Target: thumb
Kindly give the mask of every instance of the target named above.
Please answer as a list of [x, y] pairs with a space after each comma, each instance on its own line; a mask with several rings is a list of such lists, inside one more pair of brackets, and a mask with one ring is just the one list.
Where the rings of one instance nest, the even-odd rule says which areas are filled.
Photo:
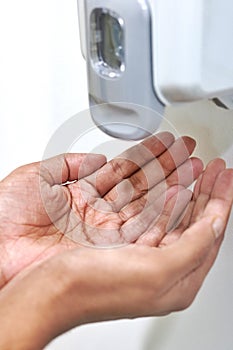
[[47, 182], [51, 185], [60, 184], [64, 183], [68, 181], [74, 181], [86, 176], [90, 175], [106, 163], [106, 156], [99, 154], [71, 154], [64, 154], [42, 161], [40, 165], [40, 174], [43, 180]]
[[185, 231], [179, 240], [164, 249], [164, 255], [166, 259], [166, 265], [169, 266], [167, 273], [170, 280], [170, 284], [173, 285], [187, 276], [202, 265], [214, 247], [216, 242], [220, 236], [223, 236], [226, 224], [225, 220], [218, 216], [213, 216], [211, 217], [205, 217], [198, 221]]

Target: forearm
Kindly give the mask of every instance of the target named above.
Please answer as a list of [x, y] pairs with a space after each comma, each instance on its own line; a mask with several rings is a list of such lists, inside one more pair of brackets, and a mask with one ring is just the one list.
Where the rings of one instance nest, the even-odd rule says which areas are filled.
[[147, 289], [144, 282], [140, 280], [142, 274], [133, 273], [133, 278], [129, 278], [129, 271], [138, 270], [137, 264], [133, 256], [130, 260], [130, 249], [125, 252], [129, 262], [125, 265], [123, 274], [119, 272], [120, 267], [116, 259], [116, 267], [111, 264], [113, 254], [117, 254], [117, 250], [110, 251], [106, 254], [102, 251], [84, 250], [80, 249], [63, 255], [62, 259], [56, 258], [44, 263], [28, 274], [22, 277], [18, 276], [1, 291], [0, 298], [0, 349], [34, 350], [41, 349], [53, 339], [63, 333], [76, 326], [87, 323], [134, 316], [134, 310], [136, 304], [140, 316], [140, 306], [144, 315], [149, 298], [149, 289], [145, 299]]
[[[215, 236], [213, 230], [213, 219], [209, 218], [205, 219], [195, 224], [172, 246], [163, 249], [159, 249], [133, 245], [119, 249], [105, 250], [83, 249], [72, 250], [46, 261], [26, 274], [15, 277], [0, 293], [0, 349], [9, 350], [38, 350], [44, 348], [52, 339], [76, 326], [93, 322], [144, 316], [157, 316], [184, 309], [192, 302], [216, 256], [220, 245], [215, 243]], [[197, 278], [196, 274], [200, 273], [201, 277]]]
[[[3, 288], [0, 293], [0, 349], [8, 350], [40, 350], [53, 339], [58, 335], [71, 327], [65, 328], [64, 324], [65, 320], [62, 319], [63, 305], [63, 299], [67, 298], [66, 292], [68, 292], [68, 285], [71, 285], [70, 277], [64, 274], [64, 267], [59, 268], [59, 264], [54, 264], [52, 259], [18, 275]], [[76, 313], [78, 325], [78, 316]]]
[[96, 271], [94, 261], [89, 257], [88, 252], [84, 253], [77, 250], [72, 254], [63, 257], [60, 261], [56, 258], [37, 266], [35, 269], [28, 273], [20, 274], [2, 289], [0, 295], [0, 349], [9, 350], [15, 349], [20, 350], [38, 350], [43, 348], [53, 339], [59, 335], [72, 328], [81, 324], [102, 320], [106, 312], [107, 294], [111, 293], [104, 285], [103, 275]]
[[0, 299], [0, 349], [9, 350], [38, 350], [43, 348], [50, 340], [50, 335], [48, 331], [51, 316], [49, 307], [51, 299], [51, 292], [47, 284], [38, 285], [37, 281], [30, 274], [29, 278], [24, 276], [21, 280], [16, 280], [11, 282], [1, 290]]

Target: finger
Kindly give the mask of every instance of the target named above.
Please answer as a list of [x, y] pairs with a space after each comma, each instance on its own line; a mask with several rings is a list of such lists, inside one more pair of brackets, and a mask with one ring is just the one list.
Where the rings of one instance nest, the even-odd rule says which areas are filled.
[[128, 177], [143, 166], [154, 158], [162, 154], [174, 141], [174, 136], [167, 132], [163, 132], [147, 139], [141, 143], [131, 148], [109, 162], [103, 167], [93, 176], [88, 177], [88, 181], [94, 185], [98, 191], [101, 196], [103, 196], [117, 184], [124, 179]]
[[233, 198], [233, 169], [227, 169], [219, 174], [214, 185], [212, 197], [209, 201], [201, 219], [200, 219], [190, 227], [183, 233], [178, 241], [168, 247], [164, 248], [166, 253], [167, 263], [174, 268], [167, 272], [171, 274], [170, 278], [174, 278], [173, 282], [175, 283], [179, 280], [186, 276], [194, 270], [201, 266], [215, 244], [216, 240], [220, 239], [225, 231], [229, 216], [231, 211]]
[[195, 140], [189, 137], [185, 136], [177, 140], [176, 141], [166, 152], [159, 157], [159, 161], [163, 169], [166, 176], [169, 174], [183, 163], [186, 161], [193, 152], [195, 148], [196, 144]]
[[187, 207], [185, 211], [185, 215], [183, 219], [179, 225], [176, 229], [169, 232], [168, 233], [162, 240], [159, 244], [159, 247], [164, 247], [168, 246], [172, 244], [179, 239], [184, 232], [188, 227], [190, 223], [190, 221], [195, 203], [194, 201], [191, 201]]
[[[197, 269], [192, 272], [185, 278], [172, 290], [174, 299], [176, 299], [176, 305], [181, 309], [187, 308], [194, 300], [196, 295], [200, 289], [206, 277], [213, 266], [215, 262], [217, 257], [223, 240], [221, 239], [216, 242], [216, 243], [201, 266]], [[185, 294], [185, 298], [180, 296]]]
[[[201, 160], [196, 158], [189, 159], [177, 169], [165, 180], [161, 182], [152, 188], [149, 192], [142, 196], [137, 199], [137, 194], [135, 194], [133, 187], [130, 181], [125, 180], [117, 186], [118, 190], [118, 197], [114, 202], [110, 201], [111, 204], [114, 210], [117, 212], [121, 211], [122, 215], [128, 219], [133, 216], [141, 212], [142, 208], [150, 204], [156, 200], [165, 192], [170, 188], [176, 186], [188, 187], [192, 184], [195, 179], [199, 176], [202, 171], [203, 167]], [[105, 199], [110, 199], [106, 195]]]
[[[162, 156], [148, 163], [141, 169], [130, 177], [121, 182], [110, 191], [104, 198], [111, 203], [117, 212], [130, 202], [135, 200], [145, 194], [149, 190], [167, 178], [168, 185], [179, 185], [188, 186], [199, 176], [203, 169], [203, 165], [200, 159], [194, 158], [191, 160], [186, 160], [194, 149], [195, 143], [192, 139], [185, 137], [185, 138], [177, 140]], [[165, 165], [165, 170], [164, 165], [168, 159], [174, 153], [173, 166], [169, 165]], [[160, 187], [161, 189], [166, 187], [165, 182]], [[145, 196], [145, 201], [148, 201]], [[161, 193], [157, 192], [159, 196]], [[169, 160], [170, 164], [171, 160]]]
[[224, 170], [226, 166], [224, 160], [220, 159], [215, 159], [208, 164], [205, 170], [198, 181], [195, 187], [194, 194], [196, 200], [201, 193], [209, 195], [211, 194], [213, 186], [218, 175]]
[[176, 311], [184, 310], [190, 306], [194, 300], [204, 281], [206, 277], [213, 265], [217, 257], [220, 247], [221, 247], [222, 239], [216, 241], [213, 248], [210, 251], [206, 258], [200, 266], [192, 271], [183, 278], [179, 280], [169, 289], [162, 296], [159, 300], [160, 307], [164, 314]]
[[142, 235], [138, 238], [137, 243], [138, 244], [146, 245], [151, 247], [159, 245], [161, 241], [176, 223], [186, 208], [192, 197], [192, 192], [188, 190], [181, 190], [175, 195], [167, 201], [161, 214], [153, 223], [152, 227], [149, 228], [146, 233]]
[[[142, 210], [149, 206], [153, 203], [158, 202], [159, 204], [159, 208], [163, 208], [165, 202], [172, 196], [176, 194], [178, 190], [178, 186], [167, 187], [166, 182], [162, 182], [156, 186], [152, 189], [145, 195], [139, 198], [124, 206], [126, 202], [126, 195], [123, 195], [120, 201], [120, 197], [116, 204], [114, 201], [114, 209], [120, 209], [119, 214], [125, 222], [126, 221], [142, 212]], [[131, 190], [131, 198], [127, 198], [129, 203], [133, 195]], [[130, 192], [124, 192], [129, 194]]]
[[222, 159], [217, 159], [209, 163], [200, 180], [198, 181], [196, 186], [194, 190], [194, 198], [196, 201], [195, 207], [194, 208], [192, 217], [191, 222], [192, 223], [198, 220], [198, 218], [202, 216], [204, 210], [208, 202], [217, 178], [220, 173], [225, 169], [225, 163]]
[[193, 157], [187, 160], [180, 166], [169, 176], [167, 177], [166, 181], [168, 185], [168, 186], [181, 185], [185, 187], [189, 187], [201, 174], [203, 170], [203, 165], [202, 161], [198, 158]]
[[[163, 293], [165, 294], [183, 279], [201, 266], [214, 246], [218, 234], [224, 230], [224, 222], [219, 230], [215, 228], [219, 226], [219, 219], [216, 215], [211, 217], [206, 217], [197, 222], [183, 233], [179, 240], [175, 241], [175, 243], [161, 249], [161, 257], [160, 261], [163, 266], [168, 266], [164, 270], [163, 279], [164, 277], [164, 289]], [[165, 281], [169, 281], [170, 282], [165, 285]]]
[[69, 181], [74, 181], [83, 178], [83, 177], [91, 174], [102, 166], [106, 163], [106, 158], [104, 155], [94, 154], [64, 154], [42, 161], [40, 165], [40, 174], [42, 178], [52, 186], [52, 185], [65, 183]]
[[212, 190], [211, 197], [206, 207], [203, 215], [206, 216], [211, 215], [211, 214], [214, 210], [217, 211], [219, 216], [223, 217], [224, 220], [227, 220], [232, 205], [233, 195], [233, 170], [231, 169], [226, 169], [219, 174], [216, 180]]
[[233, 169], [226, 169], [219, 174], [215, 182], [214, 187], [212, 191], [211, 196], [212, 199], [216, 198], [221, 199], [225, 201], [232, 201], [232, 194], [231, 189], [232, 191], [232, 185]]
[[137, 197], [163, 180], [169, 175], [177, 168], [183, 163], [184, 163], [193, 151], [195, 146], [195, 141], [188, 137], [184, 137], [175, 141], [170, 148], [159, 157], [146, 164], [144, 167], [130, 177], [129, 179], [134, 189], [134, 197]]
[[[139, 214], [127, 221], [121, 228], [121, 234], [127, 242], [133, 242], [137, 240], [143, 234], [151, 232], [151, 236], [157, 236], [162, 234], [165, 235], [160, 231], [164, 231], [164, 224], [168, 228], [179, 216], [184, 207], [187, 203], [188, 199], [190, 200], [190, 191], [186, 190], [181, 190], [178, 194], [174, 196], [164, 205], [164, 196], [163, 196], [148, 207], [147, 207]], [[158, 225], [158, 233], [157, 230], [157, 223]], [[165, 233], [168, 232], [165, 230]]]
[[193, 193], [194, 193], [193, 197], [194, 199], [195, 202], [196, 200], [197, 199], [199, 194], [200, 194], [201, 186], [204, 173], [203, 171], [198, 178], [195, 184]]
[[[216, 239], [224, 233], [228, 220], [232, 205], [233, 195], [233, 170], [224, 170], [218, 177], [214, 186], [214, 193], [213, 197], [209, 202], [204, 212], [203, 217], [186, 230], [179, 240], [172, 245], [166, 248], [167, 262], [173, 267], [169, 273], [171, 273], [171, 278], [179, 280], [201, 265], [212, 248], [214, 246]], [[171, 260], [169, 263], [169, 257]]]

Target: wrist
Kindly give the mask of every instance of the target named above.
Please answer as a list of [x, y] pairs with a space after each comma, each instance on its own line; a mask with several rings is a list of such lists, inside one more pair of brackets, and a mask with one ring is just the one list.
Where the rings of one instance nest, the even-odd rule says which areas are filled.
[[1, 311], [0, 318], [0, 349], [9, 350], [17, 348], [17, 350], [32, 350], [33, 343], [33, 350], [42, 349], [54, 338], [59, 334], [60, 320], [56, 319], [56, 310], [53, 309], [55, 300], [58, 301], [62, 295], [62, 291], [56, 286], [56, 277], [51, 269], [50, 263], [44, 263], [36, 267], [32, 270], [26, 271], [18, 275], [3, 288], [0, 292], [0, 307]]
[[[59, 334], [79, 325], [88, 323], [112, 320], [122, 318], [132, 318], [145, 315], [148, 306], [148, 316], [151, 311], [151, 306], [150, 302], [154, 297], [154, 289], [150, 287], [151, 283], [147, 281], [148, 271], [148, 267], [146, 263], [148, 256], [148, 249], [142, 248], [142, 260], [140, 266], [138, 263], [138, 255], [134, 253], [134, 248], [129, 247], [122, 249], [104, 250], [82, 249], [73, 251], [63, 255], [64, 263], [60, 278], [58, 276], [54, 279], [62, 282], [58, 289], [60, 294], [54, 299], [52, 309], [56, 310], [56, 320], [61, 320]], [[127, 261], [123, 268], [119, 262], [121, 257], [123, 261]]]

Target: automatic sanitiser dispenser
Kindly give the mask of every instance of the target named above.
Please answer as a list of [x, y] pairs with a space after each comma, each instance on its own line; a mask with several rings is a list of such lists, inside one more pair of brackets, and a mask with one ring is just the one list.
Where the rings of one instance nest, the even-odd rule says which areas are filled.
[[159, 126], [162, 119], [165, 106], [205, 99], [212, 99], [218, 104], [233, 109], [233, 1], [227, 0], [96, 0], [78, 0], [82, 51], [87, 63], [90, 109], [93, 120], [103, 131], [115, 137], [132, 140], [142, 139], [155, 131]]

